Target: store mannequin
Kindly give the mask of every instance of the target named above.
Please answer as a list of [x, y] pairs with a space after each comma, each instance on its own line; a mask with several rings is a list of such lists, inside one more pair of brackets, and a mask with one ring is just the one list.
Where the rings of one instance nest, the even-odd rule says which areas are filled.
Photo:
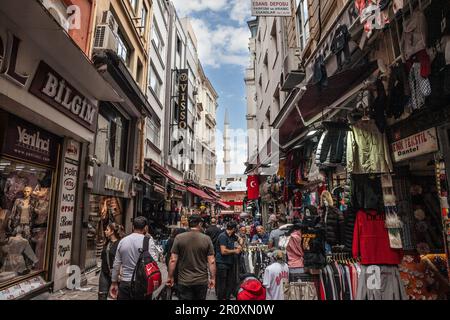
[[0, 244], [7, 240], [6, 236], [7, 230], [8, 232], [8, 227], [9, 211], [5, 209], [2, 209], [1, 205], [0, 208]]
[[45, 187], [42, 187], [37, 190], [33, 192], [33, 197], [34, 196], [36, 200], [33, 205], [33, 226], [39, 227], [40, 226], [46, 226], [49, 212], [49, 188]]
[[335, 207], [333, 197], [329, 191], [324, 191], [321, 195], [321, 203], [322, 219], [325, 224], [326, 228], [326, 242], [331, 246], [339, 245], [343, 243], [343, 230], [344, 218], [342, 212]]
[[21, 236], [23, 235], [19, 232], [13, 236], [9, 238], [7, 243], [0, 248], [6, 255], [3, 266], [0, 271], [3, 272], [17, 272], [19, 275], [27, 273], [30, 270], [25, 261], [26, 256], [32, 263], [31, 270], [37, 264], [38, 260], [31, 247], [29, 243], [26, 239]]
[[27, 240], [29, 240], [31, 235], [30, 228], [31, 219], [31, 215], [33, 211], [31, 200], [31, 195], [33, 190], [31, 186], [26, 186], [23, 190], [23, 198], [19, 198], [15, 200], [12, 210], [11, 215], [11, 229], [19, 233], [19, 229], [23, 237]]
[[101, 217], [104, 222], [105, 229], [110, 222], [118, 223], [116, 224], [122, 224], [122, 210], [121, 205], [118, 199], [114, 197], [105, 197], [102, 202], [102, 204], [100, 210]]

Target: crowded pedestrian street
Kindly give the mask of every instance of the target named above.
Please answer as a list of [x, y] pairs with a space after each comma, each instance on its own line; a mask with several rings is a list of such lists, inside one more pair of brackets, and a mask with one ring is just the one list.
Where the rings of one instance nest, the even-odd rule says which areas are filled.
[[[387, 301], [410, 306], [393, 308], [412, 311], [412, 301], [449, 302], [450, 291], [450, 0], [0, 0], [0, 310], [19, 301], [41, 306], [17, 310], [50, 310], [59, 305], [65, 310], [56, 317], [70, 316], [73, 310], [87, 313], [81, 303], [126, 319], [134, 315], [156, 317], [156, 310], [171, 319], [245, 316], [281, 318], [288, 314], [306, 317], [303, 307], [312, 301], [314, 315], [338, 306], [352, 312], [357, 301], [372, 304]], [[126, 307], [133, 304], [144, 304], [144, 308]], [[432, 316], [434, 308], [423, 308]]]

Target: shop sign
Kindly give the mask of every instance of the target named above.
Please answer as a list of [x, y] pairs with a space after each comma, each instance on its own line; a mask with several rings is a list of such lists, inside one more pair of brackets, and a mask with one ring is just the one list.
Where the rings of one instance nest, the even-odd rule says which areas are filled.
[[282, 16], [289, 17], [292, 15], [291, 0], [280, 1], [258, 0], [252, 0], [251, 7], [252, 12], [252, 16], [274, 16], [274, 17], [278, 16]]
[[24, 296], [36, 290], [45, 287], [46, 283], [42, 277], [38, 276], [19, 283], [18, 284], [0, 291], [0, 300], [15, 300]]
[[100, 166], [93, 166], [93, 184], [92, 193], [99, 195], [108, 196], [112, 196], [126, 198], [130, 198], [131, 196], [130, 189], [131, 191], [131, 185], [133, 180], [133, 176], [127, 173], [113, 167], [109, 166], [105, 164], [101, 164]]
[[66, 150], [66, 160], [64, 164], [64, 172], [63, 170], [60, 204], [58, 218], [56, 228], [56, 244], [55, 273], [54, 278], [56, 290], [66, 287], [67, 269], [71, 264], [71, 253], [73, 229], [73, 225], [75, 210], [79, 168], [77, 163], [72, 159], [68, 158], [67, 154], [73, 152], [71, 143], [68, 142]]
[[187, 123], [188, 119], [187, 116], [188, 94], [188, 83], [189, 69], [183, 69], [179, 70], [178, 77], [178, 91], [179, 99], [178, 103], [179, 107], [178, 128], [183, 130], [187, 129]]
[[80, 157], [80, 147], [81, 147], [80, 143], [71, 139], [70, 139], [67, 144], [66, 152], [65, 157], [67, 159], [69, 159], [73, 161], [78, 162]]
[[105, 180], [105, 189], [110, 190], [121, 192], [125, 192], [125, 180], [110, 175], [106, 175]]
[[36, 72], [36, 74], [31, 84], [29, 92], [68, 116], [81, 125], [93, 132], [95, 132], [97, 121], [98, 111], [98, 107], [87, 98], [84, 96], [73, 86], [43, 61], [41, 61]]
[[14, 116], [10, 115], [7, 115], [7, 122], [6, 131], [1, 152], [2, 154], [40, 164], [53, 167], [56, 167], [58, 155], [58, 147], [60, 140], [60, 138], [48, 132]]
[[392, 144], [393, 157], [395, 162], [398, 162], [426, 154], [438, 151], [438, 144], [436, 128], [432, 128], [413, 135], [393, 143]]

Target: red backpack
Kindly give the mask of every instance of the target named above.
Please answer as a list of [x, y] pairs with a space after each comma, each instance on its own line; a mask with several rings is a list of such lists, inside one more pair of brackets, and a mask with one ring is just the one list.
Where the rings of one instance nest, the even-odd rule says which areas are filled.
[[161, 272], [157, 263], [153, 258], [149, 252], [149, 244], [150, 238], [145, 235], [143, 242], [143, 248], [139, 250], [140, 254], [139, 258], [134, 270], [131, 282], [131, 295], [133, 299], [138, 300], [143, 300], [152, 299], [152, 293], [156, 290], [161, 286], [162, 282], [162, 277]]

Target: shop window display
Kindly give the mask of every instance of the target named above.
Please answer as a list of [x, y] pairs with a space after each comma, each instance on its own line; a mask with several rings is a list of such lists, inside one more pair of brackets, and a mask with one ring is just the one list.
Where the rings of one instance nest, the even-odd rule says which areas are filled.
[[106, 240], [104, 232], [109, 223], [113, 222], [123, 226], [123, 204], [121, 199], [114, 197], [95, 195], [90, 195], [90, 210], [88, 226], [87, 246], [86, 255], [86, 268], [88, 269], [97, 267], [100, 261], [101, 253]]
[[16, 277], [44, 270], [48, 227], [48, 218], [50, 210], [51, 190], [53, 172], [50, 170], [1, 158], [0, 163], [0, 284]]

